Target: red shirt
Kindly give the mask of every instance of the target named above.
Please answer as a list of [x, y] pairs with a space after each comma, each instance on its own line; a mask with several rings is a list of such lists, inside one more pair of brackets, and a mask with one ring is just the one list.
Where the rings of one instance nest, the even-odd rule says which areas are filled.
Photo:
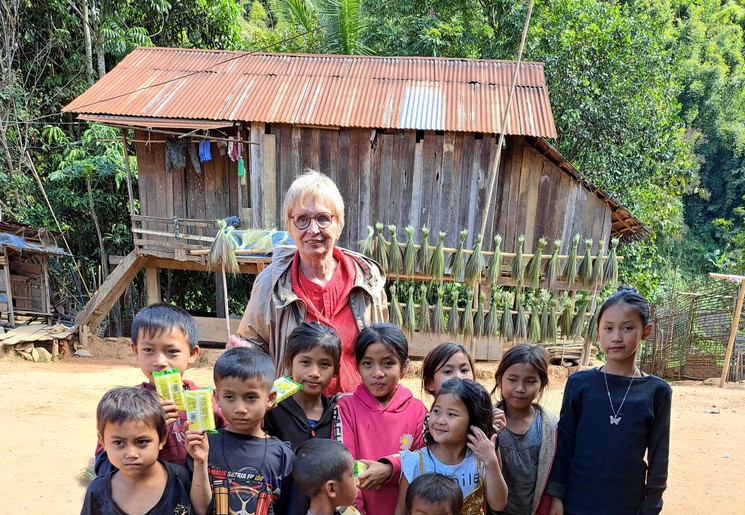
[[349, 294], [355, 282], [356, 272], [353, 260], [342, 253], [338, 248], [333, 247], [333, 255], [339, 264], [325, 288], [315, 284], [303, 275], [299, 266], [300, 258], [297, 252], [293, 260], [291, 272], [292, 288], [296, 295], [307, 304], [306, 321], [321, 323], [336, 330], [340, 338], [342, 346], [339, 375], [333, 379], [329, 386], [324, 390], [324, 394], [329, 395], [346, 392], [353, 392], [361, 382], [354, 355], [354, 344], [359, 331], [349, 303]]

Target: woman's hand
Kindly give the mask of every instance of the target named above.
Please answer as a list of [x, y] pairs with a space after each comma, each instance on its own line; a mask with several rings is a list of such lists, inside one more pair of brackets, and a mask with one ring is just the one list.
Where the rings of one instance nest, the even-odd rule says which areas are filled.
[[384, 463], [371, 460], [361, 459], [360, 461], [368, 468], [358, 477], [359, 483], [359, 487], [364, 490], [377, 490], [390, 480], [393, 470], [392, 464]]

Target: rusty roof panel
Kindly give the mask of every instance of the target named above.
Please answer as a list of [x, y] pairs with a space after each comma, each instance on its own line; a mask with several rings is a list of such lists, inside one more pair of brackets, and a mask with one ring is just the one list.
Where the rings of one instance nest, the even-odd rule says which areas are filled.
[[[499, 133], [515, 63], [510, 61], [415, 57], [380, 57], [290, 54], [256, 54], [237, 52], [142, 47], [135, 50], [97, 83], [65, 107], [63, 111], [94, 115], [301, 124], [306, 125]], [[528, 62], [521, 66], [505, 131], [509, 134], [543, 137], [556, 137], [542, 64]]]

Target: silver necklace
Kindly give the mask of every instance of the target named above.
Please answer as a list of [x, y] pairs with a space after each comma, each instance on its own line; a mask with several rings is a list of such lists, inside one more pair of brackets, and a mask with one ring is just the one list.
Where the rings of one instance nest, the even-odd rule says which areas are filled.
[[620, 404], [618, 410], [615, 410], [612, 399], [607, 380], [607, 375], [606, 370], [604, 365], [603, 371], [606, 389], [612, 413], [610, 416], [610, 425], [619, 425], [622, 418], [620, 415], [623, 406], [629, 392], [635, 376], [638, 370], [636, 367], [634, 373], [632, 376], [626, 391]]

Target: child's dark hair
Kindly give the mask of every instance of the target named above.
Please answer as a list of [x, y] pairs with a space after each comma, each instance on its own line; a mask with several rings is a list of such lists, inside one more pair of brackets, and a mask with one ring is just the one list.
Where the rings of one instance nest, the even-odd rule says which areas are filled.
[[439, 503], [444, 501], [450, 506], [452, 515], [456, 515], [460, 514], [463, 502], [463, 496], [461, 488], [457, 481], [453, 478], [439, 473], [425, 473], [414, 479], [410, 484], [407, 490], [405, 498], [405, 506], [407, 515], [411, 513], [413, 506], [414, 499], [417, 498], [429, 503]]
[[137, 387], [116, 387], [106, 392], [98, 403], [96, 414], [97, 424], [97, 430], [100, 436], [104, 435], [105, 426], [109, 423], [136, 422], [142, 422], [155, 429], [162, 442], [167, 436], [167, 431], [165, 414], [158, 398], [154, 392]]
[[421, 371], [422, 381], [422, 388], [433, 396], [438, 393], [427, 388], [427, 383], [433, 381], [435, 375], [445, 364], [452, 356], [458, 353], [464, 353], [467, 357], [475, 378], [475, 364], [471, 355], [467, 348], [461, 344], [454, 342], [445, 342], [432, 349], [425, 357], [422, 363]]
[[144, 335], [158, 336], [166, 332], [176, 329], [182, 332], [185, 336], [191, 350], [194, 350], [198, 345], [198, 329], [195, 320], [188, 312], [181, 308], [167, 303], [157, 303], [148, 306], [139, 311], [132, 322], [131, 329], [131, 339], [136, 346], [140, 337], [140, 331]]
[[516, 345], [507, 350], [500, 361], [494, 376], [496, 383], [491, 393], [495, 393], [505, 373], [509, 367], [515, 364], [528, 364], [534, 368], [538, 374], [541, 385], [539, 391], [538, 400], [548, 385], [549, 355], [545, 348], [539, 345], [533, 345], [525, 343]]
[[[451, 394], [460, 399], [466, 407], [469, 419], [469, 427], [475, 426], [481, 429], [489, 439], [494, 435], [492, 405], [490, 395], [484, 387], [478, 383], [469, 379], [453, 378], [444, 382], [437, 394], [432, 406], [436, 404], [439, 397], [447, 394]], [[425, 430], [425, 439], [427, 446], [436, 444], [427, 427]]]
[[340, 442], [323, 438], [314, 438], [303, 442], [296, 447], [292, 470], [292, 474], [296, 482], [305, 495], [312, 498], [322, 490], [325, 483], [330, 480], [341, 481], [344, 475], [349, 472], [353, 458], [349, 450]]
[[337, 333], [334, 329], [320, 323], [314, 322], [303, 322], [292, 330], [286, 341], [285, 354], [285, 367], [290, 371], [294, 357], [301, 353], [308, 351], [316, 347], [320, 347], [325, 352], [331, 356], [334, 370], [334, 376], [337, 376], [339, 371], [341, 350], [341, 341]]
[[368, 346], [377, 343], [383, 344], [387, 348], [395, 354], [401, 366], [405, 366], [408, 360], [408, 342], [402, 330], [394, 324], [388, 323], [376, 323], [362, 329], [355, 341], [355, 358], [358, 366], [362, 359]]
[[260, 379], [270, 390], [275, 378], [275, 368], [271, 358], [260, 349], [252, 347], [237, 347], [226, 351], [219, 356], [215, 363], [213, 370], [213, 380], [216, 386], [221, 379], [226, 378], [234, 377], [243, 381], [255, 378]]
[[598, 321], [601, 319], [605, 310], [614, 305], [619, 304], [625, 304], [634, 310], [639, 316], [642, 322], [642, 326], [645, 327], [649, 324], [650, 316], [650, 309], [648, 301], [644, 297], [640, 295], [634, 287], [625, 286], [621, 285], [618, 290], [605, 301], [599, 311], [598, 316]]

